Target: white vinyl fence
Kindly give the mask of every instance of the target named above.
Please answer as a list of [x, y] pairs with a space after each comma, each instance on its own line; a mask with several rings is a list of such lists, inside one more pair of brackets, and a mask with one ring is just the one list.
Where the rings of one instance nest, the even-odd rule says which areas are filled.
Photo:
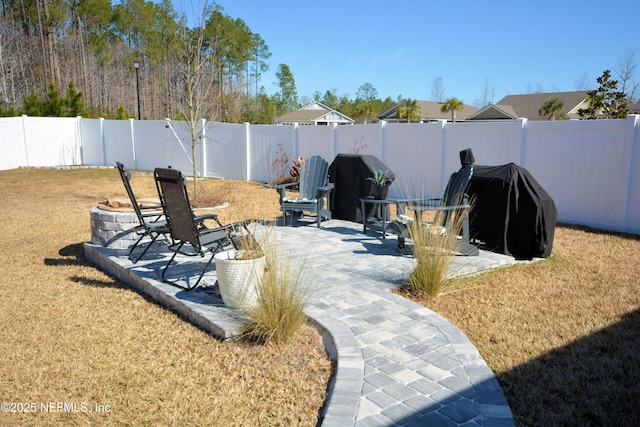
[[[600, 229], [640, 234], [640, 115], [631, 115], [621, 120], [565, 121], [532, 122], [525, 119], [507, 122], [444, 122], [407, 124], [385, 123], [345, 126], [283, 126], [216, 123], [201, 121], [199, 127], [199, 142], [195, 156], [200, 176], [266, 182], [273, 179], [275, 159], [283, 153], [292, 158], [320, 155], [330, 162], [340, 153], [372, 154], [379, 158], [397, 177], [391, 189], [391, 196], [437, 196], [441, 194], [450, 174], [460, 167], [458, 152], [472, 147], [478, 165], [498, 165], [512, 162], [528, 169], [555, 201], [561, 222], [587, 225]], [[192, 154], [189, 132], [184, 122], [87, 119], [79, 118], [42, 118], [22, 116], [0, 119], [0, 170], [22, 167], [52, 167], [66, 165], [81, 165], [111, 166], [120, 161], [130, 168], [151, 171], [158, 166], [170, 166], [192, 175]]]

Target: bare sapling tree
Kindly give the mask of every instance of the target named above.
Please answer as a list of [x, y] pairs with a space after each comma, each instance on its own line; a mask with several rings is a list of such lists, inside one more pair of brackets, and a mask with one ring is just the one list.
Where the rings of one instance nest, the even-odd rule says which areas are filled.
[[487, 77], [485, 80], [481, 95], [480, 97], [475, 99], [474, 106], [478, 108], [483, 108], [489, 105], [493, 104], [494, 97], [495, 91], [495, 85], [490, 85]]
[[443, 78], [438, 76], [433, 79], [431, 89], [431, 100], [436, 102], [440, 102], [444, 100], [445, 92], [446, 92], [443, 86]]
[[639, 64], [636, 58], [634, 49], [625, 53], [619, 60], [618, 65], [615, 71], [621, 86], [620, 91], [626, 94], [629, 103], [635, 102], [638, 98], [638, 92], [640, 89], [640, 83], [635, 78], [635, 72]]
[[193, 195], [197, 200], [198, 194], [198, 159], [197, 154], [199, 146], [204, 137], [204, 127], [201, 120], [210, 115], [212, 108], [211, 99], [215, 81], [211, 66], [215, 62], [214, 51], [207, 43], [205, 21], [206, 17], [213, 11], [209, 4], [204, 4], [198, 26], [190, 29], [183, 21], [181, 43], [178, 54], [178, 113], [188, 129], [190, 138], [191, 156], [193, 171]]

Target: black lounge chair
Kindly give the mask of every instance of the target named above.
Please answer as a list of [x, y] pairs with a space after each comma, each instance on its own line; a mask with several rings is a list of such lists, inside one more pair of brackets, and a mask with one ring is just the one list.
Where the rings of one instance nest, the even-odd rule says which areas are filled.
[[[457, 243], [455, 250], [459, 255], [474, 256], [479, 255], [479, 249], [470, 243], [469, 224], [469, 214], [471, 207], [466, 192], [473, 174], [473, 165], [474, 159], [471, 150], [467, 149], [460, 152], [462, 167], [451, 175], [442, 198], [412, 199], [403, 201], [401, 205], [415, 212], [416, 220], [420, 218], [423, 211], [436, 211], [435, 217], [433, 222], [426, 225], [440, 227], [442, 233], [449, 232], [444, 226], [457, 221], [449, 221], [450, 215], [463, 215], [461, 240]], [[413, 220], [401, 212], [397, 219], [390, 224], [390, 228], [398, 234], [398, 247], [403, 248], [405, 244], [405, 240], [408, 236], [408, 224]]]
[[[129, 259], [135, 264], [144, 256], [159, 236], [166, 236], [170, 231], [163, 213], [162, 206], [159, 201], [151, 204], [143, 204], [139, 203], [133, 191], [130, 183], [131, 177], [131, 173], [121, 162], [116, 162], [117, 167], [133, 208], [136, 213], [140, 224], [135, 228], [135, 232], [140, 236], [129, 250]], [[134, 251], [146, 236], [151, 236], [151, 241], [138, 256], [134, 256]]]
[[[162, 271], [162, 278], [164, 282], [186, 290], [192, 290], [196, 288], [212, 262], [215, 254], [225, 249], [236, 245], [235, 237], [248, 231], [244, 222], [239, 222], [226, 225], [221, 224], [216, 214], [207, 214], [195, 217], [188, 196], [184, 176], [180, 171], [168, 168], [155, 168], [154, 176], [158, 192], [173, 242], [168, 249], [174, 253]], [[183, 255], [204, 257], [207, 252], [212, 254], [195, 283], [187, 286], [183, 286], [165, 277], [169, 268], [178, 253]], [[213, 220], [218, 226], [211, 228], [205, 227], [204, 220]]]

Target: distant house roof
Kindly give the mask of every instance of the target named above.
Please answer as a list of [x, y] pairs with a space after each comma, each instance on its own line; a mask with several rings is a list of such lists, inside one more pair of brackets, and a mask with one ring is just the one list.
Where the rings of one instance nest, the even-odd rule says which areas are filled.
[[586, 99], [587, 95], [587, 91], [573, 91], [571, 92], [559, 92], [512, 95], [506, 96], [497, 103], [486, 107], [469, 117], [468, 120], [514, 120], [518, 118], [526, 118], [529, 120], [548, 120], [548, 117], [540, 116], [539, 111], [540, 107], [549, 99], [556, 98], [563, 102], [563, 107], [560, 113], [569, 119], [579, 119], [578, 110], [587, 106]]
[[[415, 101], [420, 110], [420, 122], [429, 122], [441, 120], [451, 120], [451, 112], [442, 112], [441, 109], [444, 102], [430, 101]], [[396, 105], [378, 116], [378, 120], [384, 120], [388, 122], [405, 122], [407, 119], [400, 119], [398, 116], [397, 110], [400, 104], [396, 104]], [[456, 113], [456, 121], [464, 121], [471, 115], [479, 111], [479, 109], [469, 105], [463, 104], [463, 110]]]
[[496, 104], [492, 104], [480, 110], [468, 118], [468, 120], [515, 120], [518, 116], [514, 109], [509, 105]]
[[629, 112], [629, 114], [640, 114], [640, 103], [636, 103], [634, 104], [629, 104], [628, 108]]
[[330, 125], [335, 123], [340, 124], [353, 124], [354, 120], [343, 114], [326, 106], [318, 101], [315, 101], [295, 111], [283, 115], [276, 119], [276, 124], [289, 125], [295, 124], [304, 125]]

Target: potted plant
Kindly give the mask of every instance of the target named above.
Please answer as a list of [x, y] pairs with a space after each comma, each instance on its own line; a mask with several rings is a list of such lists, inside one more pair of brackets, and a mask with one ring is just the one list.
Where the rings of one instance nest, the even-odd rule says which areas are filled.
[[256, 304], [258, 290], [261, 285], [267, 265], [264, 251], [262, 246], [266, 233], [256, 239], [257, 223], [250, 230], [246, 226], [243, 234], [231, 237], [235, 243], [233, 249], [217, 253], [214, 257], [220, 294], [226, 306], [233, 308], [249, 308]]
[[367, 179], [372, 182], [371, 192], [375, 199], [381, 200], [386, 198], [388, 194], [389, 185], [393, 182], [393, 177], [390, 175], [388, 170], [384, 171], [380, 170], [376, 170], [373, 177], [368, 177]]

